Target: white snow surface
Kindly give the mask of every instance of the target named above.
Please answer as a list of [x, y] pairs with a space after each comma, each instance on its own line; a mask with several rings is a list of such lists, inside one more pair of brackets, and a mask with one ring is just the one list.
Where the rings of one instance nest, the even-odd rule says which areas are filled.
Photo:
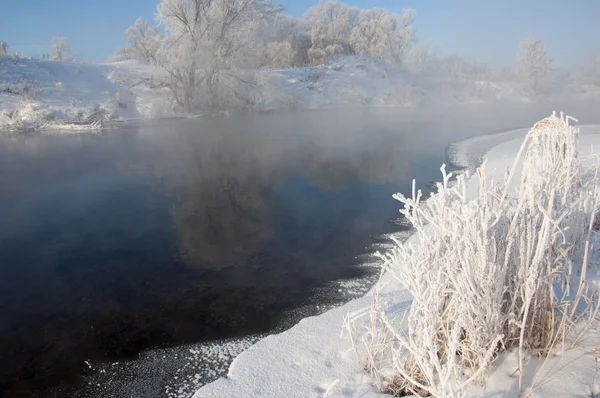
[[[351, 342], [343, 327], [344, 318], [347, 314], [371, 306], [371, 297], [367, 295], [315, 317], [307, 318], [283, 333], [266, 337], [238, 356], [231, 365], [227, 376], [199, 389], [193, 398], [230, 397], [355, 397], [372, 398], [385, 396], [377, 391], [374, 381], [367, 372], [359, 367]], [[600, 397], [600, 322], [587, 333], [585, 338], [574, 348], [565, 347], [563, 354], [545, 359], [529, 358], [526, 368], [525, 381], [525, 391], [528, 397]], [[499, 181], [511, 165], [518, 151], [527, 130], [520, 129], [504, 133], [479, 137], [458, 143], [454, 147], [455, 158], [460, 161], [477, 159], [473, 154], [474, 149], [483, 151], [481, 158], [486, 160], [486, 174]], [[480, 397], [518, 397], [517, 353], [510, 352], [502, 355], [495, 362], [484, 385], [472, 385], [467, 396]], [[585, 165], [592, 167], [598, 164], [600, 143], [600, 126], [581, 126], [580, 157]], [[385, 290], [383, 298], [384, 305], [397, 311], [405, 311], [410, 308], [411, 296], [402, 286], [396, 285]], [[600, 286], [600, 256], [596, 247], [590, 261], [589, 279], [592, 285]], [[478, 182], [472, 178], [469, 183], [469, 196], [477, 195]], [[472, 168], [474, 164], [464, 164]]]
[[75, 62], [41, 61], [24, 58], [0, 57], [0, 130], [20, 130], [46, 128], [79, 130], [97, 127], [98, 121], [135, 118], [139, 117], [135, 97], [132, 92], [113, 82], [107, 78], [108, 71], [99, 65]]

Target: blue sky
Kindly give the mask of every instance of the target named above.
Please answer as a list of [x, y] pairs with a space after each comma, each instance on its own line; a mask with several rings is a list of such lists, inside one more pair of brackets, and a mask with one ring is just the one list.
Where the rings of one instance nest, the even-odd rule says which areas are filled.
[[[434, 42], [443, 54], [455, 53], [467, 58], [489, 62], [496, 65], [513, 65], [519, 42], [531, 34], [542, 38], [559, 65], [570, 65], [588, 61], [591, 52], [600, 53], [600, 0], [577, 0], [571, 2], [556, 0], [386, 0], [345, 0], [346, 3], [363, 8], [382, 7], [399, 13], [404, 7], [412, 7], [417, 11], [416, 23], [417, 35], [420, 40]], [[11, 50], [31, 55], [49, 52], [51, 36], [67, 36], [75, 52], [84, 60], [104, 60], [111, 56], [115, 48], [124, 45], [123, 31], [140, 16], [152, 20], [158, 0], [0, 0], [0, 39], [5, 41], [11, 46]], [[316, 4], [318, 0], [282, 0], [290, 15], [299, 17], [310, 7]]]

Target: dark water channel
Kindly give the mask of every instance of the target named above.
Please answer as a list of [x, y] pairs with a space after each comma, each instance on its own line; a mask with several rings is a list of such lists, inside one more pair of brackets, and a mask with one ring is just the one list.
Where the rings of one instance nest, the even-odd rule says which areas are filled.
[[[398, 216], [399, 203], [390, 198], [394, 192], [409, 192], [412, 177], [424, 188], [438, 177], [448, 143], [479, 133], [489, 124], [480, 111], [459, 118], [453, 112], [430, 116], [390, 110], [352, 111], [253, 116], [235, 119], [176, 120], [127, 125], [98, 134], [45, 135], [36, 133], [0, 137], [0, 397], [51, 396], [48, 391], [64, 391], [88, 372], [87, 360], [112, 360], [135, 357], [141, 350], [271, 331], [282, 323], [282, 314], [309, 302], [314, 291], [332, 281], [358, 277], [370, 271], [358, 266], [357, 258], [383, 234], [401, 229], [394, 221]], [[520, 127], [514, 120], [494, 128]], [[523, 116], [523, 125], [539, 116], [535, 114]]]

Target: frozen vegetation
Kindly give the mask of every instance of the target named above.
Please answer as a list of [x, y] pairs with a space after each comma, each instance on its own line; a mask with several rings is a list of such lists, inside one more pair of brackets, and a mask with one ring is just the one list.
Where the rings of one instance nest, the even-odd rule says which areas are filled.
[[[317, 317], [307, 318], [285, 333], [264, 338], [235, 359], [226, 377], [200, 389], [194, 397], [279, 396], [375, 397], [384, 392], [400, 395], [449, 396], [595, 396], [599, 391], [596, 347], [600, 341], [597, 319], [600, 259], [596, 248], [598, 203], [600, 199], [599, 160], [593, 148], [599, 146], [598, 128], [584, 127], [595, 135], [583, 135], [563, 117], [552, 116], [537, 123], [526, 135], [493, 148], [473, 178], [465, 175], [455, 178], [443, 171], [437, 192], [426, 199], [417, 191], [410, 197], [396, 196], [404, 205], [403, 213], [413, 226], [415, 234], [405, 242], [398, 241], [381, 256], [384, 263], [380, 280], [370, 295]], [[468, 143], [456, 152], [469, 149]]]

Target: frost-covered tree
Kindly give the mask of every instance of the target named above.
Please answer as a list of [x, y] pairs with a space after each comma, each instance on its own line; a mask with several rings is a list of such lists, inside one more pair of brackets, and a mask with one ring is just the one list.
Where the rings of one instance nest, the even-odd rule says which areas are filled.
[[281, 41], [279, 42], [271, 42], [267, 44], [265, 51], [265, 65], [276, 68], [284, 68], [292, 66], [293, 57], [293, 53], [292, 44], [288, 41]]
[[[309, 63], [308, 56], [308, 51], [311, 46], [311, 42], [309, 33], [310, 27], [308, 23], [304, 20], [299, 20], [286, 16], [274, 20], [273, 26], [268, 26], [265, 33], [265, 52], [263, 65], [269, 67], [281, 67], [285, 63], [285, 67], [294, 66], [304, 66]], [[282, 62], [282, 58], [286, 59], [289, 51], [292, 51], [288, 63]], [[284, 52], [284, 55], [274, 52], [278, 48]], [[283, 43], [289, 43], [290, 49]]]
[[8, 47], [9, 47], [7, 43], [3, 41], [0, 41], [0, 56], [6, 56], [8, 53]]
[[155, 63], [166, 72], [167, 78], [161, 82], [171, 90], [174, 102], [179, 110], [186, 113], [198, 108], [212, 108], [243, 103], [247, 100], [245, 96], [246, 86], [253, 83], [249, 70], [260, 63], [262, 43], [259, 37], [268, 21], [277, 15], [281, 8], [266, 0], [161, 0], [157, 8], [157, 21], [165, 28], [166, 36], [157, 52]]
[[447, 74], [451, 77], [458, 79], [479, 80], [488, 81], [490, 80], [492, 71], [489, 64], [466, 60], [456, 54], [452, 54], [440, 60], [439, 65], [440, 72]]
[[432, 44], [428, 43], [419, 43], [411, 48], [408, 58], [408, 68], [411, 72], [416, 73], [421, 73], [430, 71], [437, 65], [435, 65], [437, 57], [436, 56], [436, 48]]
[[67, 55], [70, 51], [70, 48], [67, 37], [58, 36], [52, 38], [52, 60], [59, 61], [66, 60]]
[[552, 81], [554, 73], [552, 65], [553, 59], [546, 50], [542, 41], [532, 36], [521, 43], [518, 58], [518, 70], [524, 84], [526, 92], [530, 95], [537, 96], [544, 93], [548, 88]]
[[322, 64], [327, 57], [337, 54], [347, 54], [352, 52], [350, 43], [352, 31], [358, 22], [359, 10], [358, 8], [351, 7], [337, 0], [332, 1], [322, 1], [316, 6], [308, 10], [305, 17], [311, 27], [310, 31], [311, 47], [308, 52], [308, 56], [311, 63], [315, 65]]
[[312, 64], [322, 64], [327, 57], [337, 54], [357, 54], [374, 56], [392, 64], [400, 64], [404, 54], [414, 40], [414, 33], [413, 24], [415, 13], [412, 9], [405, 9], [401, 15], [392, 14], [382, 9], [375, 9], [361, 10], [347, 5], [337, 0], [329, 1], [322, 1], [316, 6], [307, 11], [305, 19], [311, 27], [310, 32], [311, 46], [308, 52], [309, 59]]
[[152, 25], [146, 20], [140, 17], [136, 20], [134, 24], [125, 31], [125, 35], [128, 43], [127, 47], [117, 50], [117, 59], [136, 59], [150, 62], [154, 60], [161, 44], [162, 36], [158, 28]]
[[309, 64], [309, 59], [308, 52], [311, 47], [311, 39], [307, 31], [298, 30], [294, 34], [291, 40], [292, 48], [292, 66], [305, 66]]
[[381, 59], [391, 64], [400, 64], [406, 51], [414, 40], [414, 30], [413, 25], [415, 13], [413, 9], [405, 9], [401, 15], [394, 15], [383, 9], [368, 9], [366, 10], [361, 10], [358, 15], [358, 21], [352, 29], [350, 36], [349, 43], [353, 53], [364, 55], [370, 55]]

